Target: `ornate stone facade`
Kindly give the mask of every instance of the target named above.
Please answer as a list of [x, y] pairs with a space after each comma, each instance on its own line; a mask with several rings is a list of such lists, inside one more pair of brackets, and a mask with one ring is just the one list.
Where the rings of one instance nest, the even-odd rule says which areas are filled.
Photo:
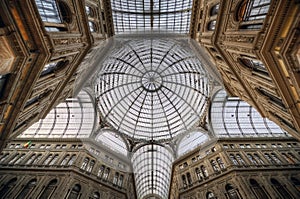
[[300, 144], [297, 140], [290, 138], [247, 138], [221, 138], [217, 142], [213, 141], [192, 151], [175, 161], [173, 165], [170, 195], [170, 199], [194, 199], [203, 198], [234, 199], [245, 198], [249, 199], [262, 198], [300, 198], [300, 177], [299, 173], [300, 167]]
[[200, 45], [204, 46], [211, 56], [211, 60], [215, 62], [222, 77], [227, 91], [233, 96], [237, 96], [246, 101], [256, 108], [263, 116], [267, 117], [285, 129], [295, 137], [300, 139], [300, 109], [299, 98], [300, 94], [299, 87], [299, 36], [300, 6], [299, 1], [294, 0], [282, 1], [253, 1], [241, 0], [229, 1], [207, 0], [199, 0], [194, 2], [194, 7], [192, 18], [192, 25], [190, 34]]
[[0, 67], [0, 76], [1, 80], [0, 87], [0, 150], [3, 146], [8, 138], [13, 138], [39, 119], [45, 117], [48, 112], [60, 102], [73, 95], [76, 79], [80, 77], [82, 68], [78, 67], [89, 50], [94, 46], [101, 46], [104, 40], [112, 36], [113, 32], [110, 4], [105, 1], [95, 0], [80, 1], [58, 0], [49, 1], [33, 0], [20, 1], [10, 0], [5, 0], [0, 2], [0, 56], [1, 60]]

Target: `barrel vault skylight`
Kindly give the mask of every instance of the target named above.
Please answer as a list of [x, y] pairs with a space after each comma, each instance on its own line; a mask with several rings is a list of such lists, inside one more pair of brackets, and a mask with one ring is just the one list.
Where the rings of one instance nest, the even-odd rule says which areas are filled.
[[176, 33], [187, 34], [189, 31], [192, 6], [193, 0], [112, 0], [111, 2], [113, 18], [114, 28], [116, 34], [132, 32], [139, 31], [147, 31], [151, 30], [160, 31], [171, 31], [172, 33]]

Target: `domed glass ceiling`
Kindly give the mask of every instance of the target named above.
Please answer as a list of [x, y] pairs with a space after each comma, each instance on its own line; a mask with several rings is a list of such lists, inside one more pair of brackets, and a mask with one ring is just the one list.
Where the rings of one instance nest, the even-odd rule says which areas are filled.
[[98, 76], [96, 81], [95, 90], [99, 108], [103, 121], [107, 122], [118, 131], [132, 138], [140, 140], [168, 140], [189, 129], [197, 123], [207, 104], [207, 99], [210, 90], [205, 70], [203, 69], [200, 61], [188, 50], [184, 48], [174, 40], [168, 39], [141, 39], [139, 40], [132, 40], [126, 43], [119, 49], [113, 52], [104, 62], [103, 67]]

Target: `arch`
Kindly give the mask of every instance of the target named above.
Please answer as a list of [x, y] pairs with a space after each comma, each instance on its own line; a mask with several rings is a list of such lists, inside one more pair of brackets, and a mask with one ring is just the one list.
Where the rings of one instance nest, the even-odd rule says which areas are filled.
[[253, 179], [249, 179], [250, 186], [252, 191], [257, 198], [262, 199], [267, 199], [269, 198], [268, 195], [263, 187], [261, 187], [257, 181]]
[[206, 199], [216, 199], [215, 195], [214, 194], [214, 193], [209, 191], [209, 192], [206, 193]]
[[96, 32], [97, 30], [96, 24], [92, 21], [89, 21], [88, 24], [89, 24], [89, 28], [91, 32]]
[[283, 186], [280, 182], [273, 178], [271, 178], [270, 181], [274, 189], [282, 198], [287, 199], [293, 199], [293, 198], [287, 190], [285, 186]]
[[195, 170], [195, 171], [198, 181], [202, 181], [204, 177], [200, 169], [197, 167]]
[[6, 183], [1, 189], [0, 192], [0, 196], [4, 198], [5, 198], [5, 195], [15, 186], [17, 182], [17, 178], [15, 177], [13, 178]]
[[218, 166], [216, 161], [215, 160], [211, 160], [210, 162], [212, 167], [214, 171], [215, 172], [219, 172], [220, 170]]
[[70, 23], [72, 22], [72, 13], [70, 9], [70, 8], [67, 3], [61, 0], [59, 0], [58, 3], [58, 5], [60, 12], [63, 22]]
[[200, 168], [202, 173], [205, 179], [205, 177], [208, 177], [208, 173], [206, 167], [203, 165], [201, 165]]
[[71, 189], [67, 198], [68, 199], [77, 199], [80, 194], [81, 188], [80, 184], [75, 184], [72, 189], [72, 191]]
[[299, 193], [300, 191], [300, 180], [295, 177], [291, 177], [290, 179], [293, 185], [298, 191]]
[[219, 157], [217, 157], [216, 160], [221, 170], [225, 169], [225, 165], [221, 158]]
[[187, 187], [187, 182], [186, 177], [187, 176], [183, 175], [181, 177], [184, 189], [185, 188]]
[[189, 185], [192, 185], [192, 178], [190, 173], [189, 172], [185, 175], [187, 176], [187, 180]]
[[219, 3], [214, 5], [213, 5], [210, 10], [210, 16], [213, 16], [218, 14], [220, 8], [220, 4]]
[[93, 195], [92, 199], [100, 199], [100, 193], [96, 191], [96, 192], [93, 193]]
[[87, 168], [89, 161], [90, 161], [88, 157], [85, 157], [82, 163], [81, 168], [83, 170], [85, 170]]
[[69, 64], [69, 60], [60, 60], [62, 61], [51, 62], [45, 65], [41, 73], [41, 77], [42, 77], [55, 72], [58, 71], [62, 70], [65, 67]]
[[37, 179], [33, 179], [29, 181], [23, 188], [16, 198], [17, 199], [22, 199], [27, 198], [27, 197], [30, 193], [36, 186], [37, 182]]
[[238, 191], [235, 187], [230, 184], [226, 184], [225, 187], [225, 189], [229, 198], [230, 199], [240, 199], [240, 197]]
[[68, 162], [68, 166], [72, 165], [75, 161], [76, 157], [76, 156], [74, 153], [69, 160]]
[[216, 20], [211, 20], [207, 25], [207, 30], [211, 31], [215, 30], [216, 24]]
[[57, 181], [58, 183], [57, 179], [53, 179], [53, 181], [52, 179], [44, 189], [39, 198], [40, 199], [48, 199], [54, 192], [57, 186]]
[[270, 4], [270, 0], [260, 1], [262, 0], [244, 0], [240, 4], [236, 5], [238, 6], [236, 10], [236, 17], [235, 17], [237, 21], [252, 21], [263, 20], [266, 16], [268, 12]]

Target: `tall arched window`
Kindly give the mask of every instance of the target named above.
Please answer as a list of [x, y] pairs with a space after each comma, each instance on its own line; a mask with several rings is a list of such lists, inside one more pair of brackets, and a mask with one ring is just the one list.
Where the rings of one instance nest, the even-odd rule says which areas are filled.
[[280, 196], [285, 199], [293, 199], [293, 198], [290, 194], [285, 187], [286, 186], [281, 185], [276, 179], [272, 178], [270, 180], [273, 187]]
[[2, 163], [9, 157], [9, 153], [5, 153], [7, 154], [2, 154], [0, 161], [0, 163]]
[[77, 199], [79, 196], [81, 190], [81, 186], [79, 184], [75, 184], [73, 188], [72, 189], [69, 194], [68, 199]]
[[36, 157], [36, 154], [32, 154], [28, 160], [27, 160], [25, 164], [28, 165], [29, 165], [33, 162]]
[[225, 187], [227, 194], [228, 198], [231, 199], [240, 199], [239, 194], [236, 188], [234, 188], [231, 184], [227, 184]]
[[104, 172], [105, 168], [105, 166], [103, 165], [101, 165], [98, 171], [97, 175], [100, 179], [101, 178]]
[[212, 167], [214, 171], [215, 172], [219, 172], [220, 170], [218, 166], [216, 161], [215, 160], [211, 160], [210, 162]]
[[195, 170], [198, 181], [202, 181], [203, 179], [203, 175], [199, 168], [196, 168]]
[[218, 4], [215, 5], [211, 7], [210, 12], [210, 16], [213, 16], [218, 14], [220, 6], [219, 2]]
[[58, 61], [49, 63], [45, 65], [41, 73], [41, 76], [45, 76], [56, 71], [58, 71], [67, 65], [68, 65], [69, 61], [67, 60], [63, 61]]
[[68, 154], [66, 155], [65, 155], [61, 163], [61, 165], [66, 165], [70, 158], [70, 155]]
[[231, 154], [229, 155], [230, 159], [234, 165], [239, 165], [239, 163], [233, 154]]
[[274, 95], [274, 94], [267, 90], [263, 88], [259, 87], [256, 89], [258, 93], [266, 97], [275, 104], [276, 104], [282, 108], [285, 108], [285, 106], [281, 99], [279, 97]]
[[91, 160], [86, 170], [88, 172], [92, 172], [93, 168], [95, 164], [95, 161], [93, 160]]
[[215, 30], [216, 24], [216, 20], [213, 20], [209, 22], [207, 26], [207, 29], [210, 31]]
[[23, 159], [24, 161], [25, 155], [26, 154], [21, 154], [18, 158], [16, 162], [14, 163], [16, 164], [18, 164], [22, 163]]
[[271, 157], [277, 164], [281, 164], [281, 160], [278, 158], [276, 154], [272, 153], [271, 154], [270, 153]]
[[265, 76], [269, 76], [268, 72], [266, 68], [262, 62], [249, 57], [250, 58], [241, 57], [243, 58], [238, 58], [238, 61], [242, 66], [259, 73], [265, 75]]
[[206, 167], [202, 165], [200, 168], [204, 177], [208, 177], [208, 173]]
[[94, 196], [89, 198], [91, 199], [100, 199], [100, 195], [99, 192], [94, 192], [93, 195]]
[[186, 188], [187, 187], [187, 183], [186, 176], [184, 175], [182, 175], [182, 179], [183, 187]]
[[118, 187], [122, 187], [123, 183], [124, 176], [122, 175], [119, 176]]
[[253, 156], [258, 163], [260, 164], [264, 164], [264, 162], [259, 155], [255, 153], [254, 155], [253, 153]]
[[14, 178], [10, 180], [1, 188], [0, 193], [0, 197], [5, 198], [5, 195], [15, 186], [17, 182], [17, 178]]
[[216, 199], [216, 198], [213, 192], [207, 192], [206, 197], [206, 199]]
[[27, 197], [34, 188], [36, 187], [37, 181], [36, 179], [33, 179], [31, 180], [26, 184], [18, 195], [16, 199], [22, 199], [27, 198]]
[[44, 165], [48, 165], [49, 163], [52, 159], [53, 155], [51, 154], [49, 154], [46, 159], [45, 159], [43, 163]]
[[68, 163], [68, 165], [72, 165], [75, 161], [76, 157], [76, 155], [72, 155]]
[[257, 181], [253, 179], [250, 179], [249, 181], [250, 183], [252, 192], [253, 192], [256, 197], [256, 198], [261, 199], [267, 199], [269, 198], [266, 192], [263, 187], [261, 187]]
[[246, 21], [263, 20], [266, 16], [268, 12], [270, 4], [270, 0], [244, 0], [239, 6], [238, 12], [237, 13], [237, 17], [239, 21]]
[[16, 162], [15, 161], [19, 158], [19, 153], [15, 154], [13, 158], [8, 162], [8, 164], [12, 164]]
[[221, 158], [219, 157], [217, 157], [216, 160], [218, 164], [221, 169], [221, 170], [225, 169], [225, 166]]
[[192, 185], [192, 180], [191, 175], [188, 171], [187, 176], [187, 180], [189, 185]]
[[119, 178], [119, 173], [117, 171], [114, 176], [113, 182], [114, 186], [115, 184], [116, 186]]
[[255, 160], [251, 154], [247, 154], [247, 156], [251, 163], [255, 165], [258, 165], [257, 161]]
[[38, 10], [39, 13], [43, 22], [46, 22], [45, 27], [47, 31], [66, 31], [67, 29], [64, 23], [71, 23], [72, 19], [72, 14], [70, 9], [68, 5], [62, 1], [52, 0], [35, 0]]
[[81, 169], [85, 170], [86, 169], [89, 162], [89, 158], [86, 157], [82, 163], [81, 168]]
[[41, 161], [42, 155], [43, 154], [38, 154], [33, 161], [32, 164], [33, 165], [37, 164], [39, 161], [40, 159]]
[[49, 164], [50, 165], [54, 165], [56, 162], [59, 156], [57, 155], [59, 154], [55, 154], [55, 156], [54, 156]]
[[41, 194], [42, 195], [38, 198], [41, 199], [47, 199], [51, 197], [51, 196], [54, 192], [57, 186], [57, 179], [54, 179], [50, 181]]
[[106, 168], [103, 174], [103, 180], [107, 180], [110, 172], [110, 168]]
[[300, 180], [296, 179], [298, 178], [292, 177], [291, 176], [291, 181], [294, 186], [298, 191], [299, 193], [300, 191]]

